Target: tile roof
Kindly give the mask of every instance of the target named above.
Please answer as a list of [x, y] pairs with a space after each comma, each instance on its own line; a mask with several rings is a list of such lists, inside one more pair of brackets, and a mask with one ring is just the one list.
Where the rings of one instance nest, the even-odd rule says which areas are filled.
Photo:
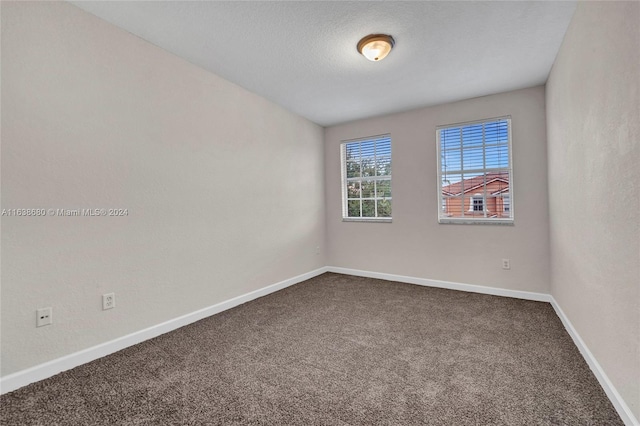
[[460, 195], [464, 186], [464, 194], [481, 186], [484, 184], [486, 175], [486, 185], [499, 179], [509, 185], [509, 173], [505, 172], [501, 172], [499, 173], [486, 173], [485, 175], [481, 175], [448, 185], [442, 187], [442, 192], [448, 195]]

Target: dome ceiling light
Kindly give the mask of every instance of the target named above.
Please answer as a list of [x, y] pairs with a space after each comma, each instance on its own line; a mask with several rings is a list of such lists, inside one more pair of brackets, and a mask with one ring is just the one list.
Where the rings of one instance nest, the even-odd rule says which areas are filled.
[[373, 34], [365, 37], [360, 40], [357, 45], [357, 51], [371, 61], [380, 61], [386, 57], [392, 49], [395, 44], [395, 41], [392, 36], [384, 34]]

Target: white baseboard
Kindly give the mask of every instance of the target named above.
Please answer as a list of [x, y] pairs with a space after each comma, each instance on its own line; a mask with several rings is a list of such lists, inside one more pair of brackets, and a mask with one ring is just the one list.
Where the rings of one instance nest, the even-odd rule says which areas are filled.
[[555, 299], [551, 296], [550, 302], [561, 321], [585, 360], [589, 366], [623, 421], [628, 426], [640, 426], [640, 422], [635, 417], [631, 410], [613, 385], [596, 359], [586, 345], [572, 324]]
[[552, 298], [547, 294], [498, 288], [436, 280], [406, 276], [384, 273], [366, 271], [346, 268], [329, 266], [326, 271], [344, 274], [400, 282], [430, 287], [442, 288], [468, 292], [485, 294], [515, 298], [535, 301], [550, 302]]
[[633, 414], [630, 409], [607, 376], [602, 368], [579, 335], [554, 298], [549, 294], [504, 289], [420, 278], [345, 268], [328, 266], [326, 271], [336, 273], [394, 281], [425, 286], [441, 288], [523, 299], [550, 303], [585, 360], [589, 366], [626, 426], [640, 426], [640, 424]]
[[262, 288], [211, 306], [173, 319], [93, 347], [88, 348], [0, 378], [0, 394], [7, 393], [34, 382], [42, 380], [62, 372], [150, 339], [226, 310], [317, 276], [327, 271], [326, 266], [312, 271]]
[[620, 416], [626, 426], [640, 426], [640, 424], [633, 414], [558, 304], [550, 294], [521, 291], [436, 280], [376, 272], [329, 266], [318, 269], [265, 287], [208, 307], [122, 337], [0, 378], [0, 394], [6, 393], [35, 382], [142, 342], [218, 313], [325, 273], [329, 272], [394, 281], [424, 286], [501, 296], [550, 303]]

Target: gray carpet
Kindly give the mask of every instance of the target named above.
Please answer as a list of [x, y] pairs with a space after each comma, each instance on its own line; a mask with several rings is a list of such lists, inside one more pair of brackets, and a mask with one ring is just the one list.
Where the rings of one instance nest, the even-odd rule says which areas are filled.
[[2, 425], [87, 425], [94, 424], [203, 425], [207, 424], [378, 425], [531, 425], [535, 424], [598, 425], [622, 425], [619, 417], [549, 304], [403, 284], [328, 273], [0, 397], [0, 417]]

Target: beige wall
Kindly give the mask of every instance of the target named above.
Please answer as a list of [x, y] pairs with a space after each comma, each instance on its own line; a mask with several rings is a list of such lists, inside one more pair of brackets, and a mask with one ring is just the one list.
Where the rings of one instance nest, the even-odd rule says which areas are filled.
[[[78, 208], [117, 207], [130, 209], [127, 218], [82, 217], [2, 218], [2, 376], [124, 335], [326, 265], [324, 257], [315, 253], [316, 246], [324, 246], [323, 129], [230, 83], [169, 54], [66, 3], [2, 3], [2, 208]], [[35, 308], [53, 306], [54, 325], [36, 329]], [[117, 308], [101, 311], [101, 293], [116, 292]]]
[[579, 3], [547, 83], [547, 109], [549, 157], [551, 292], [636, 417], [640, 419], [640, 169], [640, 32], [637, 25], [640, 20], [640, 3], [607, 2]]
[[[328, 264], [334, 266], [518, 290], [549, 293], [548, 224], [544, 86], [527, 89], [359, 121], [325, 129], [325, 179], [328, 246]], [[515, 217], [515, 226], [442, 224], [437, 223], [438, 202], [437, 191], [436, 126], [499, 116], [512, 115], [514, 176], [512, 193]], [[384, 133], [391, 133], [393, 164], [393, 223], [356, 223], [341, 221], [340, 141]], [[511, 259], [511, 270], [502, 270], [501, 258]]]
[[[543, 86], [350, 123], [324, 130], [313, 124], [67, 4], [2, 2], [2, 208], [128, 208], [129, 216], [117, 218], [74, 217], [2, 218], [1, 324], [2, 376], [118, 337], [325, 265], [545, 293], [551, 291], [635, 414], [640, 418], [640, 309], [639, 153], [638, 32], [639, 3], [580, 4], [546, 86], [550, 185], [547, 195], [547, 140]], [[515, 226], [437, 224], [435, 126], [504, 115], [512, 115], [514, 171], [513, 194]], [[391, 132], [393, 155], [393, 223], [341, 222], [339, 141]], [[55, 323], [50, 327], [34, 328], [36, 307], [53, 306]], [[100, 310], [100, 294], [115, 291], [118, 306], [109, 312]], [[501, 258], [511, 258], [512, 270], [502, 271]]]

